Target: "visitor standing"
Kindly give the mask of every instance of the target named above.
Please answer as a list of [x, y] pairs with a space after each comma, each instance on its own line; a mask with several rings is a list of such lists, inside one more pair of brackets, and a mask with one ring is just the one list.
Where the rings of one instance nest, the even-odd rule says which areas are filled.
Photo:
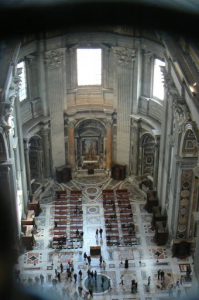
[[63, 273], [63, 264], [61, 262], [60, 267], [61, 273]]
[[126, 257], [125, 262], [124, 266], [126, 270], [127, 268], [128, 270], [128, 265], [129, 267], [128, 263], [128, 259]]
[[80, 280], [82, 280], [82, 271], [80, 269], [79, 274]]
[[158, 276], [158, 280], [160, 280], [161, 274], [161, 269], [159, 269], [157, 274]]
[[123, 273], [120, 277], [120, 281], [121, 279], [120, 283], [123, 287], [124, 283], [124, 277]]
[[88, 264], [90, 267], [91, 263], [91, 257], [89, 256], [87, 256]]
[[100, 264], [100, 268], [102, 265], [103, 259], [101, 255], [100, 256], [99, 260]]
[[162, 282], [164, 279], [164, 271], [162, 270], [160, 274], [161, 280]]
[[77, 274], [75, 272], [73, 276], [74, 277], [75, 285], [77, 281]]
[[103, 259], [102, 266], [105, 271], [106, 267], [106, 263]]
[[100, 235], [101, 240], [102, 238], [103, 229], [101, 227], [99, 231]]
[[83, 257], [84, 255], [84, 261], [86, 261], [87, 257], [87, 255], [85, 251]]
[[151, 277], [149, 275], [148, 278], [148, 284], [146, 285], [150, 286], [151, 281]]
[[43, 274], [40, 274], [40, 280], [42, 286], [44, 283], [44, 278]]

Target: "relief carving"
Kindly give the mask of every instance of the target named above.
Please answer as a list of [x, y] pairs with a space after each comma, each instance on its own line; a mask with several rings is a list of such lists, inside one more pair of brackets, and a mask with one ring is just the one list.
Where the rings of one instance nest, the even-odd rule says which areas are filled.
[[51, 50], [46, 52], [45, 55], [45, 62], [48, 68], [51, 69], [57, 68], [60, 67], [63, 61], [64, 56], [63, 51], [62, 49], [57, 49], [55, 50]]
[[136, 56], [136, 51], [137, 50], [128, 48], [122, 47], [113, 47], [113, 52], [117, 58], [119, 64], [122, 65], [126, 65], [130, 64], [135, 60]]

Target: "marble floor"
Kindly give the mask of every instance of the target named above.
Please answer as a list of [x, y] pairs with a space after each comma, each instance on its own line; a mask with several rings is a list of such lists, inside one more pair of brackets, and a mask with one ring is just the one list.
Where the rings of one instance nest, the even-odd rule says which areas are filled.
[[[78, 177], [66, 184], [62, 184], [54, 183], [43, 195], [41, 202], [42, 213], [36, 218], [37, 232], [35, 236], [36, 244], [33, 250], [28, 252], [26, 251], [19, 257], [16, 269], [20, 270], [20, 282], [25, 286], [30, 286], [42, 293], [49, 293], [61, 299], [85, 299], [89, 298], [87, 294], [88, 280], [87, 276], [88, 264], [84, 261], [83, 254], [85, 251], [89, 256], [90, 246], [100, 245], [103, 258], [105, 262], [105, 268], [100, 267], [99, 262], [99, 257], [92, 257], [90, 270], [97, 271], [98, 279], [103, 276], [108, 280], [106, 286], [101, 289], [96, 282], [96, 289], [97, 293], [94, 292], [93, 298], [99, 300], [129, 300], [138, 299], [142, 300], [161, 299], [175, 299], [189, 294], [191, 287], [191, 282], [186, 282], [186, 265], [193, 263], [191, 257], [184, 260], [180, 260], [172, 257], [170, 243], [164, 246], [158, 247], [153, 241], [154, 232], [151, 227], [151, 221], [152, 215], [145, 211], [144, 207], [145, 201], [145, 196], [143, 192], [139, 190], [135, 178], [128, 178], [124, 181], [116, 181], [106, 176], [92, 176]], [[83, 221], [84, 241], [81, 249], [79, 242], [75, 243], [73, 249], [69, 249], [55, 250], [50, 247], [50, 240], [52, 240], [52, 232], [54, 225], [54, 190], [64, 190], [65, 188], [69, 192], [72, 190], [82, 190]], [[129, 247], [117, 246], [107, 247], [106, 243], [102, 193], [102, 189], [122, 189], [128, 188], [130, 195], [130, 199], [136, 231], [137, 244]], [[74, 272], [78, 274], [80, 269], [83, 274], [81, 281], [78, 275], [76, 284], [73, 278], [72, 282], [66, 279], [66, 266], [69, 261], [73, 261], [74, 267]], [[53, 279], [55, 279], [55, 269], [59, 271], [61, 261], [65, 269], [61, 275], [61, 281], [53, 287]], [[159, 269], [163, 270], [165, 275], [164, 286], [161, 285], [161, 281], [158, 277], [157, 273]], [[138, 284], [138, 288], [137, 293], [131, 293], [131, 281], [134, 279]], [[96, 239], [95, 233], [96, 229], [101, 227], [103, 231], [102, 239]], [[127, 257], [129, 264], [128, 270], [124, 268], [124, 261]], [[40, 285], [40, 277], [41, 273], [44, 277], [44, 284]], [[160, 254], [158, 263], [155, 254], [158, 250]], [[82, 295], [79, 294], [78, 289], [80, 286], [83, 288]], [[150, 285], [148, 287], [148, 279], [149, 275], [151, 279]], [[177, 280], [181, 283], [176, 286]], [[120, 283], [123, 277], [123, 285]], [[174, 288], [170, 288], [173, 284]]]

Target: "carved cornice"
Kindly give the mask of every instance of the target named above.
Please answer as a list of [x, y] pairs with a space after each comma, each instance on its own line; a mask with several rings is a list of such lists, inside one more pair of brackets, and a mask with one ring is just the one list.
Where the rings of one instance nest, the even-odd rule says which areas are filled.
[[51, 69], [59, 68], [61, 65], [63, 61], [64, 57], [64, 53], [63, 49], [57, 49], [55, 50], [51, 50], [46, 52], [45, 55], [45, 62], [48, 68]]
[[122, 65], [126, 65], [130, 64], [135, 60], [136, 56], [136, 50], [134, 49], [123, 47], [113, 47], [112, 50], [113, 48], [113, 53], [114, 53], [117, 59], [119, 64]]
[[167, 95], [170, 96], [175, 97], [179, 97], [179, 93], [178, 92], [171, 76], [168, 72], [165, 67], [162, 66], [161, 69], [163, 76], [164, 84], [166, 91]]

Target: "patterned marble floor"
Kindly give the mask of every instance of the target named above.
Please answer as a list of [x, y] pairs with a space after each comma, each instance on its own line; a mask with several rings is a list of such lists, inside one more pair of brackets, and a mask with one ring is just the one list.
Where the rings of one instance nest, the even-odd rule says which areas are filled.
[[[45, 293], [50, 292], [51, 296], [54, 292], [60, 299], [88, 299], [84, 282], [87, 278], [88, 265], [84, 262], [83, 253], [89, 254], [90, 246], [101, 245], [102, 256], [106, 264], [105, 268], [101, 268], [99, 264], [99, 257], [92, 258], [90, 270], [97, 271], [98, 274], [105, 275], [110, 281], [111, 288], [100, 293], [94, 294], [93, 298], [99, 300], [130, 300], [137, 299], [144, 300], [173, 299], [189, 294], [191, 283], [185, 281], [186, 269], [187, 264], [193, 265], [191, 257], [184, 260], [180, 260], [171, 256], [171, 252], [169, 244], [164, 247], [157, 247], [153, 241], [153, 237], [154, 233], [150, 225], [152, 216], [144, 210], [144, 205], [145, 201], [143, 192], [139, 190], [132, 177], [123, 181], [115, 181], [105, 176], [89, 176], [77, 178], [67, 184], [59, 184], [55, 183], [46, 193], [41, 201], [42, 212], [36, 219], [36, 223], [38, 227], [36, 237], [36, 244], [33, 250], [25, 253], [19, 257], [18, 263], [15, 268], [20, 270], [20, 280], [23, 285], [37, 288], [40, 292]], [[49, 247], [49, 242], [52, 238], [52, 230], [54, 225], [53, 214], [54, 189], [82, 190], [83, 214], [83, 223], [84, 239], [83, 248], [78, 248], [78, 243], [73, 250], [54, 250]], [[130, 198], [139, 244], [131, 247], [107, 247], [104, 234], [105, 230], [102, 197], [101, 189], [115, 189], [128, 188], [130, 193]], [[82, 282], [78, 275], [77, 282], [66, 280], [66, 264], [72, 260], [74, 264], [74, 272], [77, 273], [82, 269], [83, 277]], [[52, 282], [55, 277], [55, 269], [59, 271], [61, 261], [64, 267], [64, 271], [61, 275], [61, 282], [54, 287]], [[133, 294], [131, 291], [131, 281], [134, 280], [138, 282], [138, 292]], [[96, 229], [101, 227], [104, 230], [102, 239], [96, 239], [95, 234]], [[160, 268], [165, 274], [164, 286], [158, 278], [157, 272]], [[129, 264], [128, 270], [124, 268], [124, 261], [127, 257]], [[160, 251], [159, 261], [157, 264], [155, 252]], [[44, 284], [40, 285], [40, 277], [41, 273], [44, 277]], [[82, 295], [79, 294], [78, 287], [83, 287]], [[150, 286], [147, 285], [149, 275], [151, 279]], [[123, 276], [124, 285], [119, 284]], [[180, 281], [179, 286], [176, 286], [177, 281]], [[172, 284], [175, 288], [170, 288]]]

